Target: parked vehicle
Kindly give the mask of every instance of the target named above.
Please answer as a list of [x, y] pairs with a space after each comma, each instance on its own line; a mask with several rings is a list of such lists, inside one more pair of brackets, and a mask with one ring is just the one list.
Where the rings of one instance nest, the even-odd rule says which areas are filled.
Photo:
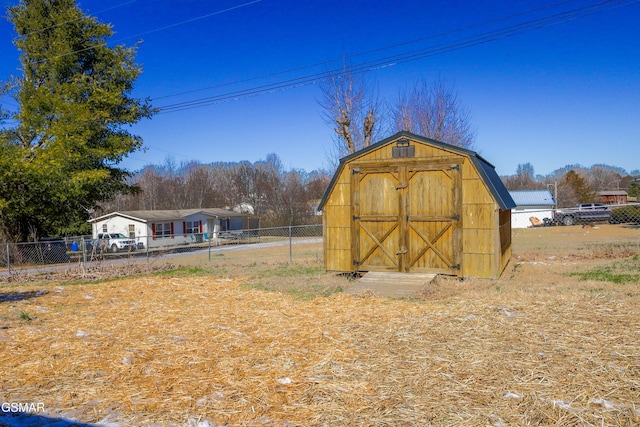
[[47, 264], [51, 264], [66, 263], [70, 262], [70, 257], [67, 251], [67, 248], [65, 240], [58, 238], [43, 238], [36, 242], [18, 244], [19, 258], [22, 263]]
[[555, 210], [553, 220], [555, 224], [560, 224], [569, 226], [578, 223], [582, 223], [600, 221], [610, 221], [612, 216], [609, 206], [599, 203], [582, 203], [584, 204], [579, 204], [574, 208]]
[[99, 233], [97, 239], [86, 241], [85, 244], [86, 249], [89, 253], [94, 250], [107, 251], [115, 253], [124, 250], [129, 251], [133, 251], [137, 249], [137, 245], [135, 239], [130, 239], [121, 233]]
[[70, 257], [67, 252], [67, 247], [65, 242], [63, 239], [53, 238], [44, 238], [37, 242], [37, 253], [38, 259], [47, 264], [60, 263], [65, 263], [70, 262]]
[[243, 234], [242, 230], [235, 230], [231, 231], [221, 231], [218, 235], [219, 238], [222, 239], [238, 240], [242, 238], [242, 234]]

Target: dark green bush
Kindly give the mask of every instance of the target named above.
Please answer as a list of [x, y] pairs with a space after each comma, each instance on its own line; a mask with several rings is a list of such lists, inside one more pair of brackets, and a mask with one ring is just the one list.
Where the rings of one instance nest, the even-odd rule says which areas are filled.
[[640, 205], [631, 205], [612, 209], [612, 213], [611, 220], [612, 223], [633, 223], [640, 224]]

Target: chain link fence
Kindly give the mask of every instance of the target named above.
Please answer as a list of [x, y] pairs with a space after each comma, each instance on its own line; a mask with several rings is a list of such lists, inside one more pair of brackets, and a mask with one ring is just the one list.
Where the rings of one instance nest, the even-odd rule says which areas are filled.
[[[0, 243], [0, 275], [6, 276], [77, 269], [84, 270], [109, 264], [140, 263], [155, 263], [193, 254], [201, 255], [205, 262], [216, 262], [221, 252], [257, 248], [274, 248], [264, 252], [273, 262], [295, 262], [297, 256], [309, 255], [310, 248], [297, 245], [306, 243], [312, 245], [312, 256], [320, 261], [322, 257], [322, 225], [263, 228], [220, 232], [214, 237], [203, 234], [152, 236], [138, 236], [129, 244], [119, 247], [113, 243], [88, 236], [79, 236], [56, 239], [44, 239], [37, 242], [21, 243]], [[607, 205], [604, 212], [598, 209], [598, 215], [580, 214], [573, 209], [562, 209], [512, 210], [512, 229], [555, 225], [604, 223], [640, 226], [640, 202], [622, 205]], [[564, 220], [561, 215], [572, 215], [573, 221]]]
[[37, 242], [21, 243], [0, 243], [0, 275], [12, 275], [30, 273], [39, 273], [75, 269], [87, 270], [98, 265], [132, 263], [150, 263], [193, 254], [202, 255], [210, 263], [214, 254], [253, 248], [279, 248], [268, 253], [279, 262], [293, 262], [303, 249], [296, 249], [302, 244], [312, 244], [317, 257], [321, 257], [322, 249], [322, 225], [306, 225], [229, 231], [218, 233], [214, 238], [204, 234], [153, 236], [138, 236], [134, 239], [96, 239], [89, 236], [78, 236], [55, 239], [44, 239]]
[[582, 225], [599, 223], [622, 224], [636, 224], [640, 225], [640, 203], [629, 203], [631, 204], [609, 205], [598, 205], [580, 208], [552, 209], [516, 209], [512, 210], [512, 228], [525, 228], [543, 226], [570, 225]]

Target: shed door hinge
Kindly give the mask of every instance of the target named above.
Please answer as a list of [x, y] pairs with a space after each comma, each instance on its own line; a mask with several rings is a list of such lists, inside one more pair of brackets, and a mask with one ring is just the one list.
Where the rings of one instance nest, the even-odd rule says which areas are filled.
[[450, 267], [452, 269], [460, 270], [460, 265], [459, 263]]
[[360, 218], [359, 216], [353, 215], [352, 217], [353, 221], [359, 220]]

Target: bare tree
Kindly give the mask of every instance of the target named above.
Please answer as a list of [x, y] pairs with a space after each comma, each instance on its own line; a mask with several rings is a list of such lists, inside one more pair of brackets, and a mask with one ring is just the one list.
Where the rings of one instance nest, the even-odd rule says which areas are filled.
[[256, 207], [256, 213], [260, 212], [269, 214], [283, 204], [284, 194], [282, 190], [282, 178], [284, 174], [284, 169], [280, 159], [276, 154], [272, 153], [267, 156], [265, 161], [256, 162], [254, 165], [255, 175], [255, 185], [256, 191], [259, 196], [257, 202], [261, 204]]
[[524, 164], [518, 164], [515, 175], [502, 177], [502, 181], [509, 190], [537, 190], [545, 188], [543, 183], [537, 181], [534, 176], [534, 167], [529, 163]]
[[595, 191], [615, 190], [620, 188], [620, 184], [622, 177], [618, 172], [610, 168], [599, 166], [594, 166], [590, 168], [588, 175], [590, 187]]
[[151, 166], [145, 168], [142, 173], [139, 173], [136, 178], [136, 183], [141, 189], [141, 193], [136, 197], [138, 200], [138, 205], [131, 210], [151, 210], [160, 209], [161, 197], [162, 199], [163, 178], [156, 168]]
[[475, 141], [476, 133], [472, 125], [470, 112], [460, 104], [456, 92], [453, 87], [441, 78], [430, 85], [424, 82], [415, 85], [411, 91], [402, 91], [398, 97], [397, 104], [392, 109], [392, 120], [397, 131], [407, 131], [453, 145], [465, 148], [473, 148]]
[[329, 154], [329, 160], [335, 167], [338, 159], [370, 145], [375, 137], [380, 113], [380, 104], [377, 99], [373, 86], [368, 80], [365, 74], [356, 74], [345, 64], [342, 74], [329, 77], [321, 82], [320, 86], [322, 97], [319, 103], [323, 111], [325, 122], [334, 128], [336, 134], [333, 150]]
[[214, 187], [207, 167], [199, 164], [195, 162], [187, 164], [184, 182], [184, 188], [181, 190], [184, 192], [186, 199], [186, 206], [193, 208], [204, 208], [209, 207], [206, 203], [209, 194]]

